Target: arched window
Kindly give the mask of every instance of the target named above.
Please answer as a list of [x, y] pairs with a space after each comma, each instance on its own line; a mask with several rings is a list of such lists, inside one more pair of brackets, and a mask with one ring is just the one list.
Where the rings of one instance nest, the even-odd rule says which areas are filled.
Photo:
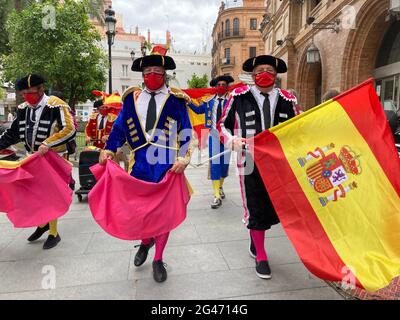
[[384, 38], [378, 54], [376, 64], [376, 68], [378, 68], [398, 62], [400, 62], [400, 21], [396, 21], [389, 29], [386, 34]]
[[233, 21], [233, 33], [234, 37], [235, 35], [239, 35], [240, 26], [240, 22], [238, 18], [235, 18]]
[[230, 28], [230, 21], [228, 18], [225, 23], [225, 34], [226, 36], [230, 36], [231, 31]]

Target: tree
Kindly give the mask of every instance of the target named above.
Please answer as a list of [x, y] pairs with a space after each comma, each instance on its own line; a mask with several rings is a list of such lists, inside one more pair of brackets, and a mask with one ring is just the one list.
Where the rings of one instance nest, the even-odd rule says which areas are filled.
[[209, 80], [208, 81], [208, 77], [205, 73], [202, 77], [200, 77], [195, 74], [193, 74], [191, 79], [187, 81], [187, 83], [189, 88], [207, 88]]
[[0, 57], [3, 53], [4, 54], [9, 52], [8, 41], [8, 34], [6, 31], [5, 27], [8, 15], [12, 8], [12, 1], [10, 0], [0, 0]]
[[62, 93], [70, 105], [74, 110], [76, 103], [86, 101], [90, 98], [92, 89], [104, 88], [107, 62], [106, 58], [100, 47], [101, 36], [89, 20], [88, 13], [90, 8], [88, 0], [79, 1], [67, 0], [61, 2], [57, 0], [45, 0], [40, 3], [34, 2], [28, 5], [18, 13], [15, 11], [10, 14], [7, 24], [7, 30], [10, 36], [9, 42], [11, 50], [10, 54], [4, 57], [4, 74], [7, 81], [14, 82], [18, 78], [30, 73], [39, 73], [46, 79], [47, 86]]

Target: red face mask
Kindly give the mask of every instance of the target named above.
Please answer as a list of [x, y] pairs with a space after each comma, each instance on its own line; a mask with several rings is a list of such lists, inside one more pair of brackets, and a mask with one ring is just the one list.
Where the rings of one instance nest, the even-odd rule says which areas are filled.
[[106, 108], [100, 108], [99, 112], [102, 116], [106, 116], [109, 112], [110, 111]]
[[23, 97], [25, 101], [29, 104], [33, 106], [37, 105], [40, 101], [42, 96], [38, 93], [37, 92], [35, 93], [27, 93], [23, 94]]
[[273, 85], [274, 85], [276, 79], [276, 75], [273, 74], [268, 72], [263, 72], [261, 73], [256, 75], [255, 77], [255, 81], [256, 85], [262, 88], [267, 88], [272, 86]]
[[224, 96], [222, 95], [226, 94], [227, 90], [227, 87], [223, 86], [218, 86], [216, 89], [216, 91], [219, 96]]
[[152, 73], [144, 75], [144, 82], [147, 88], [151, 90], [156, 90], [160, 88], [164, 85], [164, 74], [161, 74]]

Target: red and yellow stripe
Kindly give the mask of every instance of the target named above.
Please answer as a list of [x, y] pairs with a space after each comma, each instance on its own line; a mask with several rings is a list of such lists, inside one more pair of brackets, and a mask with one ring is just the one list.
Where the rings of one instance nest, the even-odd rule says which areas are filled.
[[[372, 79], [334, 99], [255, 137], [254, 142], [254, 157], [275, 208], [289, 237], [307, 268], [317, 276], [330, 281], [340, 281], [347, 277], [350, 269], [353, 273], [357, 285], [369, 291], [375, 291], [388, 285], [393, 278], [400, 275], [400, 161], [394, 146], [394, 141], [383, 110], [373, 86]], [[338, 155], [342, 146], [349, 146], [358, 154], [362, 174], [356, 175], [348, 173], [348, 181], [324, 194], [317, 193], [308, 181], [307, 172], [314, 177], [321, 168], [313, 167], [318, 160], [312, 159], [302, 168], [298, 159], [333, 143], [335, 148], [323, 152], [327, 155], [334, 152]], [[336, 201], [332, 200], [324, 207], [319, 198], [331, 195]], [[338, 196], [351, 183], [357, 186], [342, 197]]]

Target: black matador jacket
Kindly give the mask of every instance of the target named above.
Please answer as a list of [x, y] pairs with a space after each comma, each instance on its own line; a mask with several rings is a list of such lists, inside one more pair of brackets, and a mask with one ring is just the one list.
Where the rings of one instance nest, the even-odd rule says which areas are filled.
[[27, 152], [31, 153], [37, 151], [42, 143], [56, 152], [61, 153], [66, 152], [66, 143], [75, 138], [76, 130], [70, 108], [67, 103], [54, 96], [46, 96], [45, 94], [34, 113], [32, 108], [26, 103], [19, 105], [17, 109], [17, 116], [10, 127], [4, 134], [0, 136], [0, 150], [7, 148], [22, 141], [25, 145]]
[[[244, 211], [244, 221], [249, 229], [260, 230], [267, 230], [279, 222], [278, 218], [257, 168], [249, 152], [244, 151], [239, 154], [238, 165], [241, 189]], [[263, 128], [262, 113], [259, 105], [252, 91], [251, 87], [246, 86], [237, 88], [232, 92], [231, 96], [218, 127], [221, 135], [221, 140], [226, 143], [235, 137], [250, 138], [262, 132], [266, 128]], [[275, 126], [294, 117], [299, 114], [296, 104], [296, 98], [288, 92], [275, 87], [277, 97], [275, 105], [271, 105], [272, 112], [271, 119], [271, 124]]]

